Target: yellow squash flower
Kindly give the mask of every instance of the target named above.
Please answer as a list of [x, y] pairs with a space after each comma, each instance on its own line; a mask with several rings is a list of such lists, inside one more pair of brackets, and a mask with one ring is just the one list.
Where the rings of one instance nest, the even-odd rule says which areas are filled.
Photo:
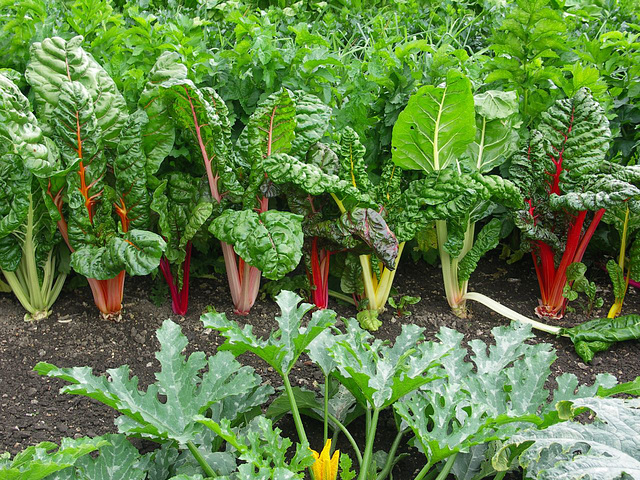
[[336, 480], [337, 478], [339, 455], [339, 450], [335, 451], [332, 458], [330, 458], [331, 444], [331, 439], [328, 439], [321, 453], [319, 455], [316, 451], [311, 450], [313, 456], [316, 462], [312, 465], [312, 469], [315, 479], [316, 480]]

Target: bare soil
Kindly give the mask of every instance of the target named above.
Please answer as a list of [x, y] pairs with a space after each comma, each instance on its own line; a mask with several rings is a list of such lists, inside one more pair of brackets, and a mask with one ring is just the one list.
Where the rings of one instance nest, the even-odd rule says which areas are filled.
[[[93, 303], [89, 287], [63, 292], [50, 318], [36, 323], [23, 322], [24, 311], [10, 294], [0, 294], [0, 450], [14, 454], [28, 446], [46, 440], [57, 442], [64, 436], [94, 436], [116, 431], [113, 422], [118, 413], [92, 400], [58, 393], [64, 382], [40, 377], [31, 370], [38, 361], [46, 361], [62, 367], [91, 366], [96, 374], [128, 363], [143, 388], [153, 381], [159, 365], [153, 354], [159, 346], [154, 334], [164, 319], [171, 318], [180, 324], [189, 341], [189, 352], [200, 350], [211, 356], [224, 339], [202, 327], [199, 317], [209, 304], [241, 323], [253, 323], [256, 334], [266, 334], [275, 327], [276, 305], [268, 297], [258, 301], [250, 315], [243, 317], [233, 315], [226, 279], [221, 275], [215, 279], [193, 279], [189, 310], [186, 318], [173, 315], [168, 301], [159, 308], [149, 300], [153, 280], [146, 278], [126, 278], [123, 322], [108, 323], [101, 320]], [[399, 293], [423, 297], [418, 304], [410, 307], [412, 316], [398, 317], [391, 309], [382, 315], [383, 325], [375, 335], [380, 338], [394, 340], [404, 322], [412, 322], [426, 328], [426, 337], [431, 337], [444, 325], [465, 333], [466, 341], [477, 337], [489, 342], [492, 327], [505, 324], [506, 320], [479, 304], [470, 305], [473, 313], [470, 319], [460, 319], [451, 314], [443, 292], [442, 279], [439, 267], [404, 259], [394, 283]], [[509, 266], [494, 255], [483, 260], [471, 279], [471, 289], [481, 292], [530, 317], [538, 301], [538, 285], [529, 257]], [[598, 373], [610, 372], [624, 383], [640, 376], [640, 342], [627, 342], [614, 346], [610, 351], [598, 354], [591, 365], [584, 364], [575, 353], [570, 340], [540, 333], [535, 341], [551, 343], [557, 350], [558, 359], [552, 368], [554, 376], [566, 372], [573, 372], [582, 383], [591, 384]], [[292, 385], [315, 389], [322, 380], [322, 374], [302, 358], [294, 369]], [[597, 268], [590, 268], [589, 273], [597, 283], [606, 306], [592, 314], [591, 318], [605, 316], [613, 298], [609, 281]], [[394, 478], [411, 479], [423, 465], [424, 459], [417, 452], [395, 466]], [[282, 384], [277, 375], [256, 357], [244, 355], [239, 360], [254, 367], [264, 380], [276, 387]], [[390, 414], [381, 419], [376, 448], [386, 449], [397, 432]], [[630, 288], [622, 313], [640, 313], [640, 291]], [[320, 449], [322, 427], [309, 421], [310, 441]], [[289, 416], [279, 422], [280, 429], [295, 441], [295, 430]], [[574, 325], [586, 320], [586, 316], [570, 313], [561, 321], [564, 326]], [[330, 300], [330, 306], [344, 316], [355, 316], [353, 309]], [[356, 440], [363, 440], [363, 426], [356, 423]], [[339, 448], [349, 451], [344, 441]]]

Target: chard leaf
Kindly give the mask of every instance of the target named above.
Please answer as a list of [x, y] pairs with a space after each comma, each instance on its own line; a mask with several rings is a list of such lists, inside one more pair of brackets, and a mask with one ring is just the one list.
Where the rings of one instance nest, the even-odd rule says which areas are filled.
[[115, 178], [115, 191], [117, 198], [115, 209], [121, 219], [121, 227], [124, 232], [134, 229], [142, 229], [147, 230], [151, 228], [150, 211], [151, 197], [147, 188], [147, 159], [143, 150], [143, 131], [148, 122], [147, 114], [143, 110], [139, 110], [130, 116], [120, 135], [117, 147], [117, 154], [113, 162], [113, 167]]
[[637, 432], [640, 427], [640, 403], [636, 400], [585, 398], [559, 404], [559, 411], [572, 417], [588, 409], [595, 413], [595, 421], [586, 424], [573, 421], [554, 425], [544, 430], [529, 430], [514, 436], [502, 446], [502, 450], [528, 442], [534, 441], [518, 458], [519, 464], [526, 470], [528, 478], [541, 479], [571, 479], [575, 478], [599, 480], [626, 478], [636, 478], [640, 476], [640, 441]]
[[392, 404], [405, 395], [438, 378], [437, 367], [454, 346], [447, 342], [438, 343], [430, 342], [423, 342], [423, 328], [413, 325], [404, 325], [392, 348], [378, 339], [374, 340], [372, 335], [358, 326], [354, 319], [345, 320], [346, 333], [336, 337], [330, 353], [337, 364], [336, 374], [340, 380], [362, 406], [382, 409]]
[[394, 270], [399, 248], [398, 241], [380, 213], [370, 208], [361, 208], [357, 207], [342, 214], [339, 220], [339, 228], [348, 234], [356, 235], [360, 238], [374, 251], [376, 255], [384, 264], [390, 270]]
[[317, 143], [308, 150], [306, 154], [306, 163], [312, 165], [319, 167], [323, 172], [329, 175], [338, 175], [339, 169], [340, 168], [339, 159], [336, 153], [327, 145], [323, 143]]
[[163, 160], [167, 157], [173, 148], [175, 137], [175, 128], [170, 115], [170, 101], [162, 95], [162, 89], [159, 85], [173, 78], [187, 79], [187, 68], [181, 63], [178, 53], [166, 51], [162, 53], [150, 71], [147, 82], [139, 98], [138, 106], [146, 112], [149, 120], [144, 129], [144, 135], [142, 139], [144, 152], [147, 158], [146, 170], [148, 175], [155, 174]]
[[295, 135], [291, 147], [291, 152], [299, 158], [304, 158], [312, 145], [317, 144], [327, 131], [332, 111], [330, 107], [323, 103], [320, 99], [313, 95], [297, 90], [294, 94], [296, 127], [295, 128]]
[[172, 77], [158, 85], [171, 110], [171, 116], [178, 126], [190, 133], [194, 158], [201, 158], [206, 168], [211, 168], [211, 173], [214, 178], [219, 177], [217, 183], [217, 190], [220, 195], [229, 194], [234, 199], [238, 198], [243, 194], [243, 189], [238, 180], [238, 176], [241, 172], [235, 171], [231, 159], [231, 153], [229, 121], [225, 114], [229, 112], [221, 99], [212, 89], [199, 89], [191, 80], [178, 77]]
[[402, 168], [430, 172], [439, 171], [454, 163], [465, 151], [475, 137], [475, 120], [474, 103], [470, 81], [459, 71], [451, 69], [448, 73], [445, 87], [425, 85], [411, 97], [407, 106], [399, 116], [393, 129], [392, 150], [393, 161]]
[[453, 219], [459, 219], [466, 224], [469, 214], [487, 193], [482, 184], [478, 183], [475, 178], [467, 175], [460, 176], [452, 170], [445, 170], [427, 175], [420, 179], [412, 181], [393, 205], [389, 207], [389, 216], [394, 219], [393, 229], [400, 243], [412, 239], [419, 232], [436, 220]]
[[346, 127], [340, 138], [340, 149], [338, 155], [340, 164], [339, 177], [363, 193], [368, 193], [373, 189], [367, 173], [364, 157], [366, 152], [365, 148], [360, 142], [357, 133], [349, 127]]
[[186, 254], [186, 246], [193, 238], [207, 221], [213, 212], [213, 204], [209, 201], [202, 199], [199, 190], [200, 179], [182, 172], [173, 172], [163, 179], [154, 192], [150, 208], [158, 214], [158, 227], [167, 244], [165, 255], [171, 264], [179, 264], [184, 261]]
[[28, 99], [24, 96], [18, 87], [7, 77], [0, 73], [0, 138], [1, 142], [0, 155], [14, 154], [18, 156], [29, 171], [38, 176], [48, 176], [54, 167], [55, 159], [51, 159], [51, 153], [45, 138], [31, 109]]
[[276, 302], [281, 310], [281, 315], [276, 318], [279, 328], [270, 334], [269, 338], [265, 340], [257, 339], [252, 331], [252, 325], [246, 325], [241, 330], [236, 322], [229, 321], [224, 314], [205, 313], [201, 318], [205, 328], [212, 328], [218, 330], [228, 340], [218, 349], [223, 350], [229, 350], [237, 357], [248, 350], [261, 358], [283, 376], [288, 375], [298, 358], [308, 347], [311, 342], [324, 330], [336, 322], [336, 312], [329, 310], [319, 310], [314, 312], [309, 323], [306, 327], [302, 327], [301, 323], [304, 316], [313, 306], [306, 303], [299, 304], [302, 298], [290, 291], [282, 291], [276, 298]]
[[[206, 412], [211, 406], [232, 396], [247, 395], [259, 385], [252, 368], [240, 366], [230, 353], [221, 352], [206, 359], [203, 352], [192, 353], [188, 358], [181, 354], [188, 342], [178, 325], [167, 319], [156, 333], [161, 348], [156, 354], [162, 370], [156, 374], [156, 383], [150, 385], [146, 392], [138, 391], [138, 377], [131, 378], [128, 365], [106, 371], [108, 376], [94, 376], [90, 367], [61, 368], [42, 362], [38, 363], [35, 368], [39, 374], [62, 379], [72, 384], [62, 388], [61, 393], [78, 394], [93, 398], [123, 413], [116, 421], [120, 432], [130, 436], [139, 436], [162, 442], [170, 438], [182, 444], [194, 439], [197, 433], [202, 429], [195, 419]], [[158, 394], [164, 395], [167, 400], [161, 401]], [[207, 371], [200, 372], [207, 366]]]
[[275, 154], [262, 159], [262, 166], [271, 181], [277, 184], [291, 183], [310, 195], [334, 194], [346, 204], [363, 203], [373, 205], [372, 200], [365, 194], [361, 193], [349, 183], [332, 174], [325, 173], [320, 167], [309, 163], [304, 163], [287, 154]]
[[476, 136], [474, 141], [468, 145], [467, 152], [471, 168], [482, 173], [487, 173], [502, 163], [516, 150], [519, 137], [517, 130], [518, 125], [514, 117], [518, 110], [518, 103], [515, 91], [506, 92], [491, 90], [474, 96], [476, 112]]
[[626, 287], [624, 279], [624, 273], [618, 264], [613, 260], [609, 260], [607, 263], [607, 271], [613, 285], [613, 296], [616, 302], [621, 302], [624, 298]]
[[28, 447], [6, 463], [0, 462], [0, 477], [4, 480], [39, 480], [74, 465], [80, 458], [110, 443], [102, 437], [90, 438], [84, 437], [79, 439], [63, 438], [59, 447], [55, 444], [50, 442], [42, 442], [34, 446]]
[[640, 238], [636, 238], [629, 250], [630, 263], [629, 264], [629, 275], [631, 279], [635, 281], [640, 282]]
[[485, 225], [479, 233], [472, 247], [459, 262], [458, 269], [458, 280], [460, 285], [469, 279], [471, 275], [476, 268], [479, 260], [485, 253], [496, 247], [499, 241], [502, 223], [498, 218], [493, 218], [489, 223]]
[[83, 246], [71, 254], [71, 264], [74, 270], [84, 276], [101, 280], [113, 278], [123, 270], [132, 275], [147, 275], [157, 267], [166, 245], [165, 241], [157, 234], [142, 230], [132, 230], [119, 237], [111, 236], [104, 247], [92, 245]]
[[127, 119], [128, 114], [125, 100], [118, 90], [115, 83], [108, 74], [81, 46], [83, 39], [80, 35], [66, 41], [58, 36], [31, 44], [30, 59], [25, 74], [27, 80], [35, 92], [35, 103], [38, 116], [46, 125], [48, 135], [58, 124], [54, 111], [57, 107], [66, 84], [79, 81], [87, 91], [95, 109], [96, 121], [102, 132], [105, 146], [111, 147], [116, 145], [118, 137]]
[[285, 212], [281, 212], [273, 210], [257, 213], [251, 210], [225, 210], [220, 216], [213, 220], [209, 227], [209, 231], [220, 240], [233, 245], [235, 251], [245, 262], [261, 271], [265, 277], [274, 280], [280, 279], [287, 273], [293, 270], [298, 264], [302, 255], [303, 236], [301, 224], [303, 216]]
[[243, 204], [245, 208], [253, 208], [260, 189], [265, 179], [264, 168], [262, 164], [263, 160], [272, 155], [290, 152], [295, 137], [296, 119], [296, 108], [292, 93], [284, 88], [278, 92], [271, 94], [265, 101], [261, 103], [251, 116], [246, 128], [246, 143], [247, 147], [246, 162], [250, 167], [249, 184], [244, 195]]
[[347, 294], [361, 294], [364, 290], [362, 267], [357, 256], [351, 253], [348, 253], [345, 259], [344, 266], [342, 273], [340, 276], [341, 280], [341, 290]]
[[488, 121], [499, 119], [506, 119], [518, 112], [519, 108], [518, 103], [517, 93], [513, 91], [488, 90], [488, 91], [475, 95], [474, 100], [475, 108], [478, 115]]
[[571, 328], [563, 328], [560, 334], [569, 336], [574, 344], [576, 351], [585, 362], [589, 363], [597, 352], [606, 350], [614, 343], [623, 341], [640, 339], [640, 315], [630, 314], [611, 319], [607, 318], [596, 319], [588, 321]]

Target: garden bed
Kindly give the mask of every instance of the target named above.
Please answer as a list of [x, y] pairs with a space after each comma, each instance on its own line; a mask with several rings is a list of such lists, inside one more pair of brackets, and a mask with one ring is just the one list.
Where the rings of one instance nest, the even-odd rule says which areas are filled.
[[[0, 450], [14, 454], [28, 446], [46, 440], [57, 442], [63, 437], [99, 435], [116, 430], [113, 424], [116, 412], [89, 399], [58, 394], [63, 382], [38, 376], [32, 369], [37, 362], [44, 361], [63, 367], [89, 365], [98, 373], [128, 363], [143, 387], [154, 381], [153, 375], [159, 367], [154, 355], [159, 346], [153, 333], [167, 317], [180, 324], [189, 341], [189, 351], [200, 350], [212, 355], [223, 340], [212, 331], [203, 328], [198, 316], [210, 305], [241, 323], [251, 323], [257, 335], [267, 334], [275, 325], [274, 317], [278, 312], [277, 305], [267, 297], [259, 301], [247, 317], [233, 316], [225, 278], [221, 275], [215, 280], [193, 279], [189, 312], [185, 318], [172, 314], [169, 302], [158, 308], [149, 300], [152, 282], [149, 278], [128, 278], [122, 323], [110, 323], [100, 320], [87, 287], [63, 293], [50, 318], [36, 323], [25, 323], [22, 319], [24, 312], [12, 295], [0, 295], [0, 432]], [[427, 338], [431, 338], [441, 326], [448, 326], [465, 334], [465, 340], [479, 338], [489, 342], [491, 328], [508, 322], [480, 304], [472, 304], [473, 318], [461, 319], [451, 315], [442, 290], [442, 280], [439, 267], [404, 260], [397, 276], [396, 287], [401, 294], [418, 295], [423, 299], [411, 308], [412, 316], [398, 317], [389, 309], [382, 316], [383, 325], [374, 336], [384, 339], [395, 339], [403, 322], [411, 322], [425, 328]], [[508, 266], [494, 254], [481, 262], [472, 279], [473, 288], [526, 315], [532, 316], [538, 294], [535, 274], [529, 258]], [[539, 333], [536, 340], [550, 343], [557, 349], [558, 360], [553, 365], [553, 376], [566, 372], [573, 372], [581, 383], [591, 384], [599, 373], [609, 372], [625, 383], [640, 375], [640, 345], [636, 342], [626, 342], [614, 345], [611, 350], [597, 355], [591, 365], [584, 364], [575, 353], [570, 340]], [[308, 364], [304, 356], [293, 371], [292, 385], [312, 389], [323, 381], [321, 372]], [[282, 384], [277, 374], [254, 356], [244, 355], [239, 360], [254, 367], [264, 380], [277, 388]], [[609, 282], [596, 268], [590, 268], [604, 301], [604, 307], [592, 315], [602, 317], [613, 300]], [[422, 456], [416, 455], [400, 462], [394, 471], [398, 478], [410, 478], [422, 465]], [[624, 304], [624, 313], [640, 313], [640, 292], [631, 288]], [[394, 436], [393, 425], [390, 419], [381, 423], [379, 434], [380, 448]], [[572, 326], [587, 319], [582, 315], [570, 313], [561, 321], [563, 326]], [[355, 311], [330, 299], [330, 306], [343, 316], [353, 316]], [[287, 436], [295, 437], [295, 430], [288, 416], [278, 424]], [[321, 425], [312, 431], [311, 442], [321, 444]]]

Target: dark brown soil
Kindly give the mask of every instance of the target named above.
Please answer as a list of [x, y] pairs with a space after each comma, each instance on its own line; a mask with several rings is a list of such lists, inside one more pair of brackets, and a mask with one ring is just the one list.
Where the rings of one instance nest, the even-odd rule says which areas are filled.
[[[180, 324], [190, 343], [189, 351], [201, 350], [212, 355], [223, 339], [202, 327], [199, 317], [208, 304], [220, 311], [232, 312], [226, 278], [220, 276], [215, 280], [193, 280], [189, 314], [183, 318], [172, 314], [168, 301], [163, 307], [156, 307], [149, 299], [152, 281], [148, 279], [127, 278], [123, 322], [106, 323], [99, 318], [88, 287], [62, 294], [51, 317], [38, 323], [24, 323], [22, 308], [10, 294], [0, 294], [0, 450], [14, 454], [26, 447], [45, 440], [57, 442], [64, 436], [93, 436], [116, 431], [113, 422], [116, 412], [84, 397], [57, 394], [64, 382], [40, 377], [31, 370], [37, 362], [44, 361], [65, 367], [89, 365], [98, 373], [128, 363], [143, 387], [151, 383], [159, 366], [154, 356], [158, 346], [154, 333], [164, 319], [171, 318]], [[505, 324], [506, 320], [479, 304], [472, 304], [473, 317], [461, 320], [451, 314], [443, 294], [442, 278], [438, 267], [404, 260], [394, 283], [400, 294], [421, 295], [421, 302], [411, 307], [413, 316], [399, 318], [389, 311], [382, 315], [383, 325], [375, 335], [384, 339], [394, 339], [404, 322], [413, 322], [425, 328], [427, 336], [432, 336], [443, 325], [462, 331], [467, 339], [480, 338], [487, 341], [494, 326]], [[532, 317], [538, 296], [536, 278], [529, 258], [509, 266], [495, 256], [484, 259], [471, 280], [471, 289], [484, 293], [519, 312]], [[584, 364], [575, 353], [569, 340], [541, 333], [536, 339], [553, 344], [559, 357], [553, 367], [554, 375], [569, 371], [576, 374], [581, 383], [592, 383], [598, 373], [609, 372], [618, 377], [619, 381], [629, 381], [640, 375], [640, 346], [637, 341], [618, 344], [609, 351], [598, 355], [591, 366]], [[257, 334], [267, 334], [275, 325], [276, 305], [266, 298], [258, 302], [248, 317], [228, 316], [242, 323], [251, 322]], [[323, 377], [302, 359], [294, 369], [292, 385], [313, 389]], [[610, 283], [595, 267], [588, 274], [593, 275], [606, 306], [591, 316], [605, 316], [612, 299]], [[417, 452], [411, 459], [401, 461], [394, 470], [395, 478], [410, 479], [424, 463]], [[281, 379], [256, 357], [245, 355], [239, 360], [253, 366], [265, 380], [275, 386], [281, 385]], [[392, 417], [382, 417], [379, 436], [380, 449], [387, 447], [395, 435]], [[631, 288], [624, 305], [624, 313], [640, 313], [640, 291]], [[285, 417], [278, 426], [295, 440], [295, 433], [290, 417]], [[573, 325], [585, 320], [584, 316], [569, 313], [562, 322], [566, 325]], [[321, 447], [321, 426], [311, 427], [311, 442]], [[351, 308], [331, 303], [341, 315], [353, 316]]]

